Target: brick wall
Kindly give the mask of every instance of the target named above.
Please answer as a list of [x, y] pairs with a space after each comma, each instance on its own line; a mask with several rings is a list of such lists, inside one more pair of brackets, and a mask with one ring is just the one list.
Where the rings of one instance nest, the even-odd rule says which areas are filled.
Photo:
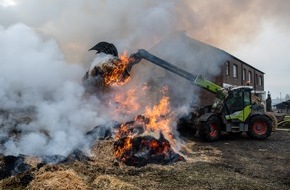
[[[239, 86], [245, 86], [247, 85], [247, 81], [249, 81], [249, 86], [253, 86], [253, 90], [258, 91], [264, 91], [264, 73], [256, 69], [251, 66], [240, 61], [235, 59], [233, 59], [224, 63], [221, 67], [220, 74], [213, 79], [213, 82], [223, 87], [223, 83]], [[201, 105], [209, 105], [213, 103], [215, 96], [215, 95], [205, 90], [202, 90], [202, 92], [200, 96], [201, 101]]]

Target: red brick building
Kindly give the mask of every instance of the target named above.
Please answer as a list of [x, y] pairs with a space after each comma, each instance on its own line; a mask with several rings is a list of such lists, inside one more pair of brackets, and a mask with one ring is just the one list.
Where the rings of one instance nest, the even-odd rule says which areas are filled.
[[[253, 87], [253, 93], [264, 94], [264, 72], [228, 53], [223, 50], [191, 38], [183, 32], [178, 32], [164, 39], [154, 46], [151, 50], [154, 54], [191, 73], [196, 75], [200, 74], [205, 78], [223, 87], [231, 85], [238, 86], [244, 86], [248, 85]], [[209, 92], [202, 90], [197, 92], [200, 96], [198, 103], [203, 105], [212, 104], [215, 96]], [[166, 79], [173, 78], [174, 83], [178, 78], [171, 74], [165, 74], [163, 69], [159, 69], [154, 66], [151, 70], [158, 70], [154, 76], [161, 76]], [[181, 85], [180, 81], [175, 87]], [[177, 94], [181, 95], [182, 97], [182, 92]]]
[[222, 77], [223, 84], [228, 84], [241, 86], [246, 85], [253, 86], [253, 90], [258, 93], [260, 93], [264, 91], [264, 72], [261, 71], [252, 66], [233, 56], [229, 54], [231, 58], [230, 60], [226, 61], [222, 67], [222, 72], [220, 77]]
[[[252, 92], [262, 97], [265, 95], [264, 86], [264, 72], [263, 72], [258, 69], [231, 55], [226, 52], [225, 53], [229, 55], [229, 59], [225, 61], [225, 62], [220, 68], [220, 74], [215, 77], [213, 81], [215, 83], [223, 87], [232, 86], [250, 86], [254, 87]], [[213, 100], [214, 96], [213, 95], [209, 93], [203, 92], [201, 97], [209, 97], [207, 98], [201, 98], [201, 103], [204, 104], [210, 104]]]

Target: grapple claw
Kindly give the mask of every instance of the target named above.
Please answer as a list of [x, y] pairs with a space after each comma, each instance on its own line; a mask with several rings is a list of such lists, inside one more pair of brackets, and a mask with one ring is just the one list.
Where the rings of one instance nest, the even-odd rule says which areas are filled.
[[91, 50], [95, 50], [98, 52], [96, 53], [101, 53], [101, 52], [103, 53], [112, 55], [118, 57], [118, 53], [117, 49], [114, 44], [106, 42], [99, 42], [99, 43], [95, 45], [95, 46], [90, 49], [89, 48], [89, 52]]

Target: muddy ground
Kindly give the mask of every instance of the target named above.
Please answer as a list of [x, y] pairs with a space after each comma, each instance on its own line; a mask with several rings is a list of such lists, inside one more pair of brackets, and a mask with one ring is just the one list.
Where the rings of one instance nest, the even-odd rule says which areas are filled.
[[290, 189], [290, 131], [278, 131], [273, 133], [268, 139], [263, 141], [251, 140], [245, 135], [238, 137], [234, 137], [224, 134], [221, 140], [211, 143], [200, 142], [196, 137], [183, 139], [185, 145], [182, 149], [183, 154], [186, 156], [187, 162], [180, 162], [169, 165], [161, 165], [151, 164], [138, 168], [121, 164], [115, 161], [113, 157], [113, 139], [101, 140], [94, 145], [93, 151], [95, 155], [88, 160], [80, 161], [72, 161], [64, 164], [38, 166], [30, 160], [32, 167], [29, 171], [1, 180], [0, 183], [2, 189], [160, 189], [257, 189], [261, 189], [265, 190], [269, 189]]

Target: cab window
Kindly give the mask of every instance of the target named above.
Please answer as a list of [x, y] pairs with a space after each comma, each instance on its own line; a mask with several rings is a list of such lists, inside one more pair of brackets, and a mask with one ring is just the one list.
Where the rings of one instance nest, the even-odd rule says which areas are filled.
[[245, 100], [243, 94], [243, 90], [241, 89], [238, 89], [234, 90], [230, 92], [228, 97], [226, 101], [227, 111], [228, 109], [229, 114], [231, 114], [237, 111], [243, 110], [244, 106], [245, 106], [244, 101]]

